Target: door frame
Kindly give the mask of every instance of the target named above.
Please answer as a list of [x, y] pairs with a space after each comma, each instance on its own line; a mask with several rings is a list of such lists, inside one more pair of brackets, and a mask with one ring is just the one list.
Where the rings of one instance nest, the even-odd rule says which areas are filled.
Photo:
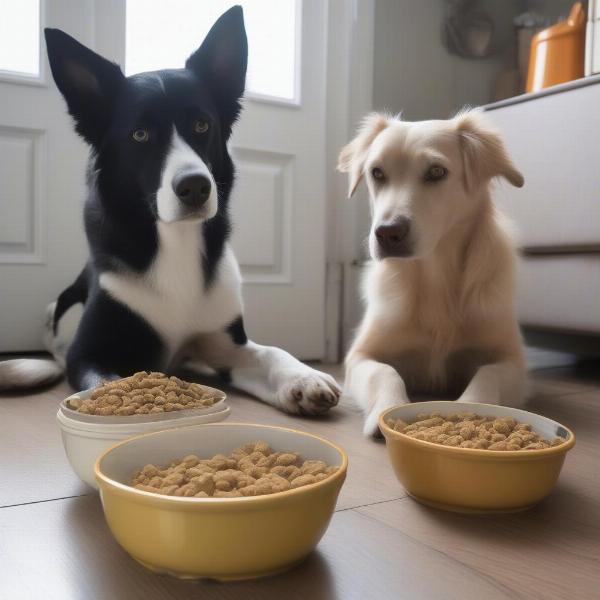
[[335, 170], [340, 149], [352, 138], [360, 118], [373, 109], [373, 75], [375, 0], [329, 0], [327, 54], [327, 195], [328, 199], [327, 216], [327, 229], [329, 236], [327, 240], [326, 301], [326, 360], [332, 362], [342, 361], [349, 335], [348, 316], [360, 311], [357, 270], [352, 264], [356, 262], [359, 206], [367, 201], [364, 191], [358, 191], [352, 198], [348, 198], [347, 178]]

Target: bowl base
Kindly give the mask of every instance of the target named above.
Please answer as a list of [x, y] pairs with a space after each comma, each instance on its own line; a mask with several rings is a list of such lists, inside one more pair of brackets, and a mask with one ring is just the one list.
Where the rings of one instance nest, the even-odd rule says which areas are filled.
[[286, 565], [271, 569], [249, 573], [235, 573], [226, 575], [220, 574], [189, 574], [172, 571], [155, 566], [145, 562], [132, 555], [133, 559], [146, 568], [158, 574], [165, 575], [184, 580], [210, 580], [222, 582], [227, 582], [249, 580], [278, 575], [295, 567], [304, 561], [306, 557], [300, 559]]
[[537, 502], [523, 506], [503, 509], [495, 509], [475, 508], [449, 504], [433, 501], [419, 497], [408, 492], [407, 492], [410, 497], [421, 504], [425, 505], [429, 507], [450, 512], [466, 514], [506, 514], [523, 512], [535, 506], [539, 502]]

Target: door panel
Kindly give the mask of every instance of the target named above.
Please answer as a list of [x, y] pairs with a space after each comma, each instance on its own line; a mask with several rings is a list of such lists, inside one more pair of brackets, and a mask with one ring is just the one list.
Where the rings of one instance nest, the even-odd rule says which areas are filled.
[[[39, 73], [0, 73], [0, 351], [16, 351], [39, 350], [42, 346], [44, 309], [77, 274], [85, 259], [86, 253], [81, 221], [84, 191], [86, 148], [73, 132], [62, 98], [51, 80], [45, 52], [43, 49]], [[67, 0], [45, 0], [39, 26], [61, 27], [85, 43], [91, 43], [92, 2], [73, 3]], [[0, 56], [0, 66], [10, 62]]]

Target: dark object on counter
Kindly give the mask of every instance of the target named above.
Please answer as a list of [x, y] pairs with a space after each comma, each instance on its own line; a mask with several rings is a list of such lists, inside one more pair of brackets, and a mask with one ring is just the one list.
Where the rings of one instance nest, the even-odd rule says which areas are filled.
[[490, 16], [481, 8], [479, 0], [447, 0], [447, 14], [443, 25], [442, 40], [450, 53], [466, 58], [485, 58], [491, 55], [494, 50], [493, 45], [494, 25]]

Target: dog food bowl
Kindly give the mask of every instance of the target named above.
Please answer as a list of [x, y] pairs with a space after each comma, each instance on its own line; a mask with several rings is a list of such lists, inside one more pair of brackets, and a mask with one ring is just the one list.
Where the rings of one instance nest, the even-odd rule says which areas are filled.
[[[220, 580], [236, 580], [260, 577], [283, 571], [302, 561], [315, 547], [325, 532], [332, 516], [339, 492], [345, 479], [348, 459], [343, 450], [325, 439], [303, 432], [285, 428], [250, 424], [227, 424], [223, 423], [173, 429], [137, 437], [118, 444], [102, 454], [96, 463], [95, 471], [100, 490], [105, 517], [116, 540], [133, 558], [151, 570], [181, 578], [208, 578]], [[128, 485], [134, 472], [148, 463], [160, 465], [193, 453], [201, 457], [211, 457], [218, 453], [228, 454], [237, 447], [254, 440], [265, 440], [273, 449], [299, 452], [303, 459], [318, 459], [339, 467], [338, 471], [320, 482], [271, 495], [228, 498], [204, 498], [165, 496], [136, 489]]]
[[150, 415], [102, 416], [84, 414], [69, 408], [69, 401], [73, 399], [86, 399], [92, 394], [92, 389], [77, 393], [63, 400], [57, 413], [57, 417], [66, 454], [72, 468], [79, 478], [92, 487], [97, 489], [94, 473], [94, 465], [98, 457], [102, 452], [116, 443], [140, 434], [192, 425], [217, 422], [226, 419], [230, 413], [230, 409], [225, 402], [225, 392], [212, 388], [208, 388], [219, 399], [211, 406]]
[[[411, 496], [420, 502], [437, 508], [458, 512], [514, 512], [524, 510], [534, 505], [548, 495], [557, 481], [567, 452], [574, 446], [575, 437], [572, 431], [551, 419], [519, 409], [485, 404], [460, 404], [450, 401], [430, 401], [396, 406], [382, 413], [378, 424], [386, 440], [389, 456], [397, 478]], [[419, 413], [439, 412], [443, 415], [469, 410], [483, 416], [514, 417], [517, 421], [531, 425], [532, 429], [546, 439], [560, 437], [566, 440], [560, 445], [540, 450], [496, 451], [445, 446], [412, 438], [391, 428], [387, 421], [399, 419], [411, 424]]]

